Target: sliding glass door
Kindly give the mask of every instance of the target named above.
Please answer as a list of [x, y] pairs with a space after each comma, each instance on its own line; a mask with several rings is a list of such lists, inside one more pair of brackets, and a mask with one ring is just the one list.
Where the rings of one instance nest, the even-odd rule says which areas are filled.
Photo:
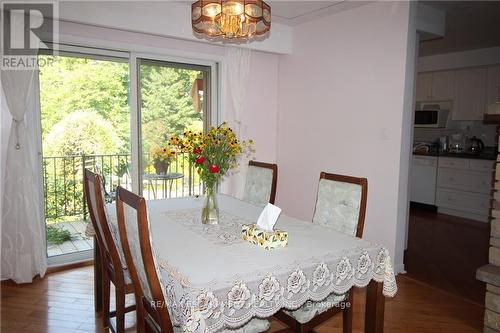
[[41, 121], [41, 167], [49, 264], [59, 264], [92, 257], [93, 239], [85, 230], [90, 221], [83, 189], [83, 173], [86, 168], [100, 174], [104, 184], [106, 203], [114, 202], [116, 186], [121, 186], [142, 194], [147, 199], [158, 199], [197, 195], [203, 193], [200, 179], [185, 154], [180, 153], [169, 159], [168, 165], [161, 166], [155, 158], [173, 134], [182, 134], [185, 130], [203, 131], [212, 123], [211, 110], [215, 110], [216, 64], [207, 62], [203, 64], [163, 61], [140, 57], [132, 53], [61, 45], [59, 56], [40, 54], [40, 63], [47, 64], [39, 69]]
[[141, 189], [143, 196], [147, 199], [158, 199], [196, 195], [201, 194], [202, 189], [199, 177], [185, 154], [177, 154], [172, 157], [168, 157], [169, 150], [165, 148], [169, 139], [173, 135], [180, 135], [186, 130], [199, 131], [205, 130], [210, 121], [209, 113], [210, 80], [211, 68], [207, 66], [202, 66], [144, 59], [138, 59], [138, 96], [140, 120], [141, 154]]
[[129, 66], [127, 58], [93, 55], [69, 52], [63, 53], [56, 57], [41, 54], [42, 62], [47, 65], [40, 68], [39, 76], [40, 88], [42, 155], [42, 169], [48, 257], [63, 255], [76, 258], [90, 255], [93, 244], [92, 237], [86, 236], [85, 231], [89, 217], [83, 190], [83, 172], [86, 167], [101, 175], [105, 191], [105, 200], [110, 203], [114, 197], [115, 188], [120, 185], [131, 189], [130, 110], [128, 101], [129, 83]]

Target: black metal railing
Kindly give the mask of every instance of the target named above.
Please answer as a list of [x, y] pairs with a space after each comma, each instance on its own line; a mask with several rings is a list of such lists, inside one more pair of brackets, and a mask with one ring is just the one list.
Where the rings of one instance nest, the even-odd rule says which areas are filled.
[[[101, 175], [107, 198], [112, 199], [117, 185], [130, 189], [132, 188], [131, 158], [130, 154], [101, 154], [99, 155], [83, 155], [43, 157], [43, 170], [45, 217], [47, 221], [52, 222], [83, 220], [87, 219], [86, 203], [83, 188], [83, 176], [85, 167]], [[153, 176], [156, 172], [151, 162], [149, 154], [143, 156], [143, 164], [144, 168], [142, 186], [143, 196], [147, 199], [159, 199], [169, 197], [180, 197], [202, 194], [202, 186], [198, 175], [189, 161], [186, 154], [178, 154], [171, 163], [168, 172], [181, 174], [175, 179], [165, 179]]]

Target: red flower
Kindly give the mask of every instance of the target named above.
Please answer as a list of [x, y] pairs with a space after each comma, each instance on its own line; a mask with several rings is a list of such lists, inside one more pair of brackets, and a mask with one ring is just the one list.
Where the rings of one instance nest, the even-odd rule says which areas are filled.
[[201, 149], [200, 147], [196, 147], [193, 149], [193, 153], [198, 155], [201, 154]]
[[218, 166], [214, 164], [210, 164], [209, 167], [209, 171], [212, 173], [218, 173], [219, 171], [219, 170]]
[[205, 160], [205, 157], [203, 156], [199, 156], [195, 159], [195, 163], [198, 164], [203, 164]]

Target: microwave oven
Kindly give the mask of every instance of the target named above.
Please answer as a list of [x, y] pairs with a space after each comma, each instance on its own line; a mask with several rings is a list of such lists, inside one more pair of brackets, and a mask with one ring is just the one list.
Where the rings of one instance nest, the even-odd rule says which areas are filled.
[[414, 126], [422, 128], [445, 128], [448, 120], [449, 110], [445, 110], [437, 108], [435, 109], [417, 109], [415, 112]]

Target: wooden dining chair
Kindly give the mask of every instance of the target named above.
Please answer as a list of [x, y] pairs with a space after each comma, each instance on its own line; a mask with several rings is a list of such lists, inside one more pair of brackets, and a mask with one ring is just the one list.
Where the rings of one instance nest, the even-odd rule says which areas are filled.
[[[117, 190], [117, 213], [120, 237], [131, 276], [135, 286], [136, 300], [138, 307], [138, 318], [137, 323], [139, 332], [169, 333], [176, 332], [181, 332], [180, 327], [173, 326], [166, 304], [166, 300], [161, 285], [159, 269], [153, 255], [151, 239], [145, 199], [119, 186]], [[249, 321], [243, 328], [232, 330], [223, 330], [219, 333], [258, 333], [268, 331], [270, 323], [266, 320], [256, 318]]]
[[[103, 324], [105, 328], [109, 328], [112, 332], [121, 333], [125, 331], [125, 314], [135, 310], [135, 305], [125, 307], [125, 302], [126, 294], [133, 294], [134, 290], [130, 276], [123, 256], [120, 245], [111, 232], [104, 206], [103, 189], [100, 176], [85, 168], [84, 177], [84, 190], [91, 220], [99, 247], [102, 269], [102, 294]], [[115, 287], [116, 311], [110, 311], [110, 287], [111, 281]], [[116, 327], [113, 326], [110, 319], [116, 316]]]
[[138, 332], [159, 332], [170, 333], [174, 332], [174, 327], [170, 319], [170, 315], [165, 307], [165, 299], [161, 287], [159, 278], [156, 271], [149, 236], [149, 227], [147, 218], [146, 205], [145, 199], [119, 186], [117, 189], [116, 203], [118, 224], [122, 246], [135, 288], [136, 302], [138, 306], [137, 315], [137, 324]]
[[[362, 238], [366, 211], [368, 183], [367, 179], [321, 172], [320, 177], [314, 214], [313, 222], [346, 234]], [[353, 300], [353, 293], [349, 292], [344, 295], [331, 294], [323, 302], [310, 302], [294, 311], [279, 311], [276, 317], [298, 333], [311, 332], [317, 326], [328, 320], [339, 312], [343, 313], [343, 333], [352, 332]]]
[[246, 177], [246, 181], [244, 191], [243, 200], [258, 206], [263, 206], [270, 202], [274, 205], [276, 193], [278, 168], [276, 164], [253, 161], [249, 161], [248, 169]]

